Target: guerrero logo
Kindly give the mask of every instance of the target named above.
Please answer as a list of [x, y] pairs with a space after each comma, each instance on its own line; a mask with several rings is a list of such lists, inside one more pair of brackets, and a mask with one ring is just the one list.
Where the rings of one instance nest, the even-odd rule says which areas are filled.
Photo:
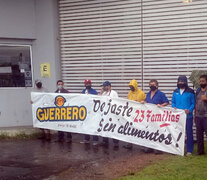
[[55, 98], [55, 102], [54, 103], [56, 107], [48, 107], [38, 108], [36, 112], [36, 116], [38, 120], [42, 122], [47, 121], [84, 121], [87, 115], [87, 110], [85, 106], [64, 106], [65, 102], [66, 104], [66, 100], [63, 96], [59, 96], [59, 95]]
[[66, 100], [63, 96], [57, 96], [55, 99], [55, 105], [59, 107], [63, 106], [65, 104]]

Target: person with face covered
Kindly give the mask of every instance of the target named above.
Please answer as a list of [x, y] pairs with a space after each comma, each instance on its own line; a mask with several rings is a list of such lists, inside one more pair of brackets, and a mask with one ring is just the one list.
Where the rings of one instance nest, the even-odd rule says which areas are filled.
[[136, 80], [134, 79], [130, 81], [129, 85], [130, 91], [129, 91], [127, 99], [139, 102], [145, 101], [146, 96], [144, 92], [140, 89], [138, 88], [138, 84]]
[[147, 94], [145, 102], [146, 101], [148, 103], [156, 104], [159, 107], [167, 106], [169, 103], [169, 102], [166, 96], [163, 92], [158, 89], [158, 81], [154, 79], [152, 79], [151, 81], [150, 79], [149, 86], [150, 90]]
[[205, 132], [207, 136], [207, 75], [201, 75], [200, 78], [200, 88], [197, 89], [196, 94], [196, 99], [195, 118], [196, 127], [197, 145], [197, 155], [200, 155], [205, 154], [204, 147], [204, 132]]
[[[51, 130], [47, 129], [40, 128], [41, 132], [40, 138], [39, 136], [38, 139], [49, 141], [51, 140], [51, 136], [50, 131]], [[35, 82], [35, 86], [37, 86], [31, 91], [36, 92], [48, 92], [48, 91], [47, 89], [43, 87], [42, 82], [40, 80], [36, 80]], [[37, 99], [34, 100], [34, 99], [29, 102], [32, 104], [34, 103], [32, 102], [39, 100]]]
[[[150, 103], [155, 104], [159, 107], [167, 106], [169, 103], [169, 102], [166, 96], [163, 92], [158, 89], [158, 81], [154, 79], [152, 79], [151, 81], [150, 79], [149, 86], [150, 90], [147, 94], [145, 101], [146, 103]], [[155, 154], [159, 154], [163, 152], [156, 150], [154, 151], [154, 150], [150, 148], [146, 148], [148, 149], [145, 149], [145, 153], [155, 152]]]
[[177, 82], [177, 89], [174, 90], [172, 98], [172, 107], [176, 109], [176, 108], [184, 110], [187, 116], [186, 123], [187, 144], [187, 156], [192, 155], [193, 150], [194, 146], [193, 133], [193, 111], [195, 107], [195, 95], [194, 90], [188, 87], [187, 77], [185, 76], [179, 76]]
[[[134, 79], [130, 81], [129, 85], [130, 91], [129, 91], [127, 99], [139, 102], [141, 102], [145, 101], [146, 96], [144, 92], [140, 89], [138, 88], [138, 84], [136, 80]], [[131, 143], [127, 143], [129, 144], [122, 146], [127, 149], [132, 149], [132, 145]]]
[[94, 89], [92, 88], [92, 84], [91, 80], [88, 80], [88, 79], [84, 81], [85, 87], [85, 89], [83, 89], [82, 94], [89, 94], [98, 95], [98, 92]]
[[[92, 88], [92, 84], [91, 80], [88, 80], [88, 79], [84, 81], [85, 87], [85, 89], [83, 89], [82, 94], [87, 94], [98, 95], [98, 92], [94, 89]], [[81, 141], [81, 143], [89, 143], [90, 141], [90, 135], [85, 135], [84, 137], [84, 141]], [[98, 145], [98, 136], [93, 136], [93, 145]]]
[[[64, 82], [62, 80], [58, 80], [57, 83], [57, 91], [56, 89], [55, 93], [69, 93], [69, 91], [65, 89], [64, 88]], [[64, 140], [64, 132], [62, 131], [58, 131], [58, 138], [57, 142], [63, 142]], [[72, 134], [69, 132], [67, 132], [67, 142], [70, 143], [72, 142]]]

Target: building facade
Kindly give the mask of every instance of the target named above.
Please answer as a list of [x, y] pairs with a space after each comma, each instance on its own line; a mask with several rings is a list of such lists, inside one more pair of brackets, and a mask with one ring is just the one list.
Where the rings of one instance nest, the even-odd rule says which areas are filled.
[[[32, 125], [32, 111], [30, 101], [30, 94], [34, 85], [35, 79], [40, 79], [43, 83], [43, 84], [49, 91], [54, 92], [56, 87], [56, 82], [60, 77], [60, 66], [59, 45], [57, 1], [49, 0], [45, 0], [41, 1], [37, 0], [0, 0], [0, 56], [0, 61], [1, 65], [0, 70], [1, 79], [0, 96], [1, 101], [0, 108], [0, 127], [23, 126], [28, 126]], [[51, 73], [50, 79], [41, 77], [40, 68], [41, 63], [50, 63]], [[28, 80], [29, 84], [26, 84], [26, 77], [24, 80], [24, 76], [26, 70], [29, 76]], [[18, 64], [21, 63], [21, 58], [25, 63], [24, 64], [29, 67], [22, 67]], [[13, 83], [16, 76], [16, 84]]]
[[[203, 0], [198, 1], [188, 0], [112, 0], [20, 0], [0, 0], [0, 77], [1, 75], [0, 84], [0, 94], [2, 102], [0, 106], [0, 127], [32, 125], [32, 115], [30, 101], [30, 95], [35, 79], [41, 79], [44, 85], [50, 92], [54, 92], [56, 88], [56, 81], [61, 78], [64, 80], [66, 89], [73, 93], [79, 93], [84, 88], [83, 83], [85, 79], [91, 79], [94, 87], [100, 91], [100, 85], [106, 80], [111, 81], [113, 89], [117, 91], [121, 97], [125, 98], [129, 90], [128, 84], [131, 79], [137, 79], [139, 87], [146, 92], [148, 91], [148, 83], [150, 79], [157, 79], [161, 90], [165, 92], [170, 100], [173, 91], [176, 87], [176, 83], [178, 75], [185, 75], [189, 78], [193, 70], [207, 70], [207, 2]], [[42, 63], [50, 63], [50, 77], [42, 77], [40, 69]], [[4, 53], [6, 48], [10, 55]], [[7, 77], [13, 77], [12, 81]], [[193, 87], [191, 81], [189, 86]], [[15, 56], [14, 52], [18, 52]]]

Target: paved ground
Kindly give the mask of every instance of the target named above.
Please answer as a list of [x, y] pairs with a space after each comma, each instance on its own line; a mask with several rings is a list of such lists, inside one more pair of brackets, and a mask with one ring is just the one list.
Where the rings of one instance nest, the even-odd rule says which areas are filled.
[[0, 140], [0, 150], [1, 154], [0, 163], [0, 180], [18, 180], [22, 179], [37, 180], [54, 180], [58, 179], [62, 180], [67, 179], [73, 180], [77, 179], [79, 180], [84, 179], [112, 179], [119, 176], [131, 173], [135, 170], [139, 169], [155, 160], [163, 157], [163, 155], [145, 154], [141, 151], [141, 147], [135, 145], [132, 150], [127, 150], [122, 147], [125, 142], [120, 142], [120, 145], [118, 149], [113, 149], [113, 144], [112, 142], [108, 148], [97, 146], [99, 147], [94, 146], [91, 144], [79, 144], [83, 137], [82, 135], [75, 134], [73, 137], [73, 141], [71, 144], [66, 142], [62, 143], [54, 142], [55, 138], [53, 138], [51, 142], [46, 142], [34, 139], [32, 140]]

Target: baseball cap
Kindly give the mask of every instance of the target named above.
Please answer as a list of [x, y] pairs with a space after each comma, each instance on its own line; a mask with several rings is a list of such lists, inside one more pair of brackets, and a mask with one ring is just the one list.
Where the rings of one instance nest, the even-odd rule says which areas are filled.
[[86, 83], [84, 84], [91, 83], [91, 80], [87, 79], [83, 82]]
[[111, 83], [109, 81], [105, 81], [102, 85], [103, 86], [111, 86]]

